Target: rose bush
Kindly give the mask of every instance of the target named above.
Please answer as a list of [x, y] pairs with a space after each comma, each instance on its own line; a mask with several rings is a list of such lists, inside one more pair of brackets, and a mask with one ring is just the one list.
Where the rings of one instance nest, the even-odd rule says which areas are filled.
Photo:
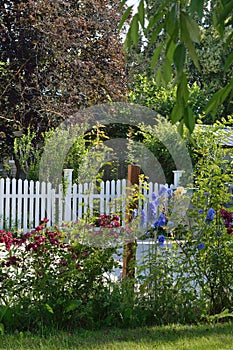
[[106, 283], [105, 272], [111, 272], [116, 263], [113, 258], [114, 248], [94, 247], [82, 244], [77, 239], [69, 240], [65, 228], [46, 228], [47, 219], [43, 219], [38, 227], [18, 238], [14, 238], [10, 232], [0, 231], [0, 241], [5, 244], [6, 248], [5, 254], [0, 261], [1, 266], [0, 275], [0, 296], [1, 300], [0, 311], [1, 322], [9, 329], [37, 329], [43, 326], [54, 325], [61, 327], [74, 325], [93, 326], [100, 317], [97, 313], [95, 307], [95, 300], [99, 294], [107, 293], [109, 288]]

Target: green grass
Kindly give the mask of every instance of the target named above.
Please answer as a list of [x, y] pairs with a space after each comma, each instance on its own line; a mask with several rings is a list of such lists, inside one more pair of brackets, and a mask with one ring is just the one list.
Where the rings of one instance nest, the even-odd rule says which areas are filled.
[[79, 349], [82, 350], [135, 350], [150, 350], [154, 349], [163, 350], [233, 350], [233, 323], [226, 323], [224, 324], [218, 324], [214, 326], [205, 325], [197, 326], [180, 326], [148, 327], [132, 329], [109, 329], [98, 331], [87, 331], [83, 330], [72, 333], [60, 332], [53, 334], [40, 337], [32, 334], [25, 333], [21, 333], [13, 335], [4, 335], [0, 336], [0, 349], [6, 349], [11, 350], [15, 349], [20, 350], [44, 349], [65, 350]]

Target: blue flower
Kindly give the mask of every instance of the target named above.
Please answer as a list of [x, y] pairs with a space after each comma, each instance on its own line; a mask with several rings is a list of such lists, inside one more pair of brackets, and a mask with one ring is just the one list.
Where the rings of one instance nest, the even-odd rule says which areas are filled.
[[138, 215], [138, 210], [136, 209], [134, 209], [132, 213], [133, 218], [134, 217], [137, 217]]
[[214, 220], [214, 218], [215, 210], [212, 208], [211, 207], [208, 211], [205, 221], [208, 222], [210, 222]]
[[163, 235], [159, 235], [158, 238], [158, 243], [161, 245], [163, 245], [165, 240], [165, 236]]
[[200, 249], [204, 249], [205, 246], [204, 243], [199, 243], [198, 246], [199, 251]]
[[198, 214], [202, 214], [203, 212], [202, 208], [201, 210], [200, 208], [198, 211]]
[[164, 213], [161, 213], [159, 216], [158, 221], [157, 219], [154, 225], [154, 228], [161, 227], [166, 225], [166, 218]]

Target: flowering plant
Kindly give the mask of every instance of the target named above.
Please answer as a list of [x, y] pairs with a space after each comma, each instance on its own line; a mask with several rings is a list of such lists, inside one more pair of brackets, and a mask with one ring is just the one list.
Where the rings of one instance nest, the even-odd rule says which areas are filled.
[[120, 227], [120, 217], [119, 215], [111, 214], [101, 214], [96, 220], [95, 225], [98, 227], [112, 228], [116, 228]]
[[115, 249], [85, 245], [75, 236], [75, 240], [69, 238], [70, 227], [64, 225], [60, 227], [47, 227], [48, 219], [44, 218], [36, 228], [14, 239], [11, 232], [0, 231], [0, 240], [5, 246], [5, 252], [0, 257], [0, 309], [7, 308], [7, 316], [2, 316], [1, 321], [9, 327], [9, 319], [13, 321], [18, 330], [28, 328], [37, 329], [38, 325], [56, 323], [60, 326], [75, 323], [84, 325], [90, 320], [85, 313], [93, 306], [98, 295], [105, 295], [106, 279], [103, 273], [110, 272], [116, 265], [113, 255]]

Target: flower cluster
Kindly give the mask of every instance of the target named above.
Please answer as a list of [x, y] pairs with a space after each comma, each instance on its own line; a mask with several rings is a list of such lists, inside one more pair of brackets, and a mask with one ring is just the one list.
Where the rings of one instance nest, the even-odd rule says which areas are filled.
[[224, 219], [225, 227], [227, 228], [227, 232], [228, 234], [232, 234], [233, 232], [233, 214], [224, 209], [223, 209], [219, 211], [221, 212], [220, 213], [223, 219]]
[[214, 220], [215, 210], [212, 208], [210, 208], [207, 213], [207, 215], [205, 221], [210, 223], [211, 222]]
[[101, 215], [100, 215], [96, 222], [96, 226], [100, 227], [111, 228], [115, 228], [120, 227], [120, 217], [118, 215], [110, 214], [103, 214]]
[[17, 241], [13, 236], [11, 232], [3, 230], [0, 230], [0, 243], [5, 243], [5, 246], [7, 250], [10, 250], [11, 245], [16, 243], [15, 242]]

